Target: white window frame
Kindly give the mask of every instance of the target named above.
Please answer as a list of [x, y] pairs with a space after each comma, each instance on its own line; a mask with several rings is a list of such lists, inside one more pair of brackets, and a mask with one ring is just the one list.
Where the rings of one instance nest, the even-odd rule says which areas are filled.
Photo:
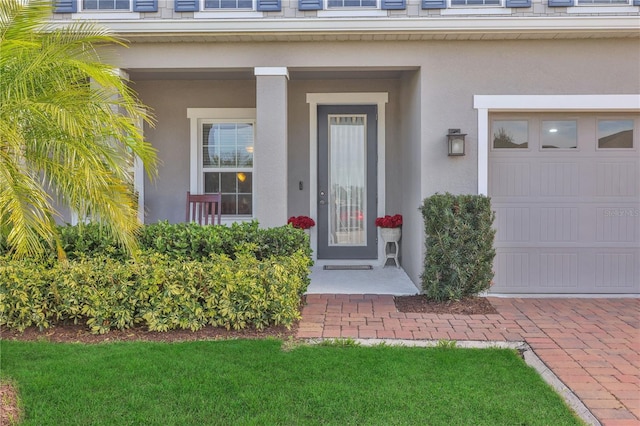
[[632, 0], [626, 0], [625, 2], [609, 3], [585, 3], [581, 4], [581, 0], [576, 0], [575, 4], [576, 6], [574, 7], [599, 7], [603, 6], [605, 7], [616, 6], [621, 7], [628, 6], [632, 5]]
[[575, 0], [575, 5], [566, 9], [568, 14], [589, 14], [612, 13], [636, 13], [640, 12], [640, 6], [634, 6], [632, 0], [627, 0], [627, 3], [607, 4], [608, 3], [596, 4], [579, 4], [579, 0]]
[[384, 17], [388, 16], [387, 10], [381, 10], [381, 0], [376, 0], [376, 7], [329, 7], [329, 0], [323, 0], [323, 9], [317, 11], [317, 16], [320, 17]]
[[[455, 5], [453, 4], [453, 0], [447, 0], [447, 7], [450, 8], [459, 8], [457, 9], [464, 8], [472, 8], [474, 9], [479, 8], [483, 9], [490, 8], [504, 8], [505, 6], [505, 0], [499, 0], [499, 4], [473, 4]], [[464, 1], [468, 1], [470, 0], [466, 0]]]
[[[256, 108], [187, 108], [187, 116], [190, 121], [190, 184], [189, 189], [191, 193], [202, 193], [204, 189], [202, 159], [202, 149], [201, 130], [203, 124], [212, 123], [235, 122], [249, 122], [253, 124], [254, 128], [254, 145], [255, 143], [256, 115]], [[222, 215], [222, 223], [227, 224], [253, 220], [255, 213], [255, 202], [256, 184], [255, 179], [252, 179], [252, 215]], [[255, 177], [255, 169], [256, 159], [254, 154], [253, 165], [251, 172], [253, 177]], [[237, 170], [234, 168], [230, 168], [225, 171], [232, 171]]]
[[640, 112], [640, 93], [638, 94], [606, 95], [474, 95], [473, 103], [478, 115], [478, 194], [488, 195], [488, 158], [490, 142], [489, 133], [489, 112], [522, 112], [529, 111], [536, 112], [553, 111], [576, 112], [598, 111], [605, 112]]
[[447, 0], [447, 8], [440, 11], [440, 15], [512, 15], [512, 8], [506, 6], [506, 0], [500, 0], [500, 5], [452, 5], [451, 0]]
[[260, 18], [264, 17], [264, 13], [260, 11], [257, 11], [257, 0], [253, 0], [251, 9], [247, 8], [239, 9], [228, 8], [224, 9], [205, 9], [205, 0], [199, 0], [199, 11], [194, 13], [194, 18], [206, 19], [225, 18]]
[[[334, 7], [330, 7], [329, 4], [331, 0], [323, 0], [323, 10], [373, 10], [380, 9], [381, 5], [381, 0], [376, 0], [376, 5], [374, 6], [350, 6]], [[341, 0], [344, 1], [346, 0]]]
[[256, 11], [257, 4], [257, 0], [252, 0], [252, 4], [251, 8], [205, 8], [206, 0], [200, 0], [200, 10], [202, 11], [213, 12], [221, 11], [219, 12], [227, 12], [231, 11], [236, 12], [247, 12]]
[[83, 9], [83, 0], [78, 0], [78, 12], [71, 15], [72, 19], [93, 20], [131, 19], [140, 19], [140, 12], [133, 12], [133, 0], [129, 0], [129, 9], [111, 9], [107, 10], [91, 9]]

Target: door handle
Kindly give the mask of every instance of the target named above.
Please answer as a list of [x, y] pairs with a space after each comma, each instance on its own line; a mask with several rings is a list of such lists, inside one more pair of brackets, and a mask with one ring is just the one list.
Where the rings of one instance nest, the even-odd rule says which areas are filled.
[[325, 205], [326, 203], [326, 201], [324, 200], [320, 200], [319, 203], [321, 205]]

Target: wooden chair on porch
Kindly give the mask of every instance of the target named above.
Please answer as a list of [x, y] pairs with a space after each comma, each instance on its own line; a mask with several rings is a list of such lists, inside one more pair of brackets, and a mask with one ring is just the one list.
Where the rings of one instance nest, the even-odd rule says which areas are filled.
[[221, 225], [221, 194], [192, 194], [187, 191], [186, 216], [186, 222], [196, 222], [202, 225], [214, 224], [217, 217], [217, 224]]

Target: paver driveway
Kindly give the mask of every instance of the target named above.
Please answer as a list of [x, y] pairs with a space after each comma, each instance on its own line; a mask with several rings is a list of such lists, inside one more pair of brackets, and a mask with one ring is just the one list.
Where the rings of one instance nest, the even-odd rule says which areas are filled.
[[346, 295], [316, 294], [307, 296], [307, 304], [303, 309], [298, 334], [299, 338], [363, 338], [498, 341], [526, 341], [538, 356], [582, 401], [603, 425], [640, 425], [640, 299], [576, 299], [572, 298], [550, 299], [489, 298], [498, 311], [498, 315], [454, 315], [401, 313], [396, 310], [392, 295]]

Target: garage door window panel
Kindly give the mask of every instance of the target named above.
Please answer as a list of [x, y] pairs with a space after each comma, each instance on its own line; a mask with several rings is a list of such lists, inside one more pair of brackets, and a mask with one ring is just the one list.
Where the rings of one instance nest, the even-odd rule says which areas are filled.
[[493, 138], [492, 149], [529, 149], [529, 124], [527, 120], [494, 120], [492, 123], [492, 132]]
[[606, 120], [602, 119], [598, 121], [597, 129], [598, 145], [598, 149], [633, 149], [634, 129], [634, 121], [631, 119], [626, 119]]
[[576, 149], [578, 144], [577, 127], [577, 120], [543, 120], [541, 127], [541, 145], [542, 149]]

